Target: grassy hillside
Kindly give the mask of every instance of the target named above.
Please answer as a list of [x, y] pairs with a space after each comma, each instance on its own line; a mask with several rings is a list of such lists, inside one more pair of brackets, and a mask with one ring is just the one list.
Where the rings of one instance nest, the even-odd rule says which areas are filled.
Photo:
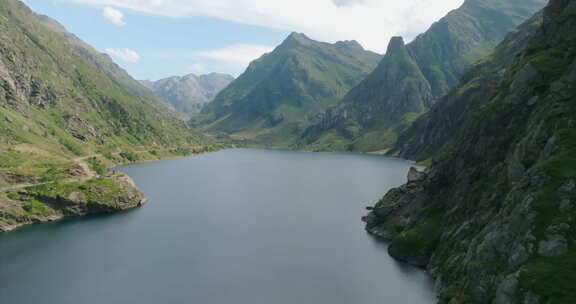
[[314, 41], [302, 34], [293, 33], [279, 46], [274, 51], [251, 63], [246, 71], [223, 91], [202, 112], [209, 117], [208, 130], [212, 132], [223, 132], [237, 139], [245, 139], [254, 143], [281, 146], [287, 146], [294, 142], [306, 127], [314, 123], [325, 110], [332, 106], [354, 86], [372, 71], [381, 57], [374, 53], [366, 51], [356, 42], [352, 41], [331, 44]]
[[[140, 159], [149, 159], [196, 150], [201, 151], [214, 148], [212, 143], [191, 129], [170, 110], [162, 105], [163, 101], [130, 77], [106, 56], [98, 53], [67, 32], [53, 20], [35, 14], [18, 0], [0, 1], [0, 160], [0, 193], [5, 193], [5, 189], [19, 185], [52, 182], [90, 177], [93, 172], [87, 168], [86, 161], [90, 156], [97, 156], [109, 165]], [[8, 210], [4, 200], [0, 198], [0, 217], [10, 220], [15, 208]], [[146, 151], [156, 151], [154, 156]]]

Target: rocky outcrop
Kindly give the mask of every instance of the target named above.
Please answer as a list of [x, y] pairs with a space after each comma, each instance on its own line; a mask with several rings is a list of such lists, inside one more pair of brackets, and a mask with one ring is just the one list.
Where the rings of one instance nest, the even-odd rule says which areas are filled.
[[146, 202], [146, 198], [136, 187], [131, 178], [123, 174], [117, 173], [113, 176], [95, 179], [84, 182], [54, 183], [32, 187], [22, 190], [4, 193], [0, 193], [0, 232], [9, 231], [25, 225], [59, 220], [64, 218], [90, 215], [111, 213], [140, 207]]
[[[430, 167], [420, 179], [412, 177], [410, 182], [387, 193], [365, 218], [367, 231], [390, 240], [389, 254], [398, 259], [424, 268], [436, 279], [439, 303], [507, 303], [514, 304], [537, 303], [571, 303], [576, 295], [572, 283], [576, 276], [576, 215], [573, 211], [576, 152], [575, 120], [576, 78], [576, 19], [572, 18], [576, 8], [576, 2], [571, 0], [552, 0], [543, 13], [543, 22], [535, 19], [529, 21], [497, 48], [496, 53], [474, 70], [455, 91], [464, 92], [481, 85], [487, 92], [477, 92], [471, 100], [468, 94], [455, 94], [441, 106], [445, 114], [438, 112], [425, 119], [429, 126], [446, 125], [447, 120], [460, 118], [448, 115], [459, 113], [465, 117], [455, 129], [444, 129], [453, 134], [433, 155]], [[436, 145], [433, 135], [413, 142], [414, 146], [425, 151], [427, 145]]]

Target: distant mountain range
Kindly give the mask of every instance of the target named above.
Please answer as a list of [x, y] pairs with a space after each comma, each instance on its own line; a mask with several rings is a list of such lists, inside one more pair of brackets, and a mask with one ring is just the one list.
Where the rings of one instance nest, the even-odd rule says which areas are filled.
[[198, 114], [205, 105], [213, 100], [217, 95], [221, 91], [229, 85], [234, 79], [232, 75], [217, 73], [209, 73], [211, 74], [201, 75], [190, 74], [183, 77], [176, 76], [166, 78], [156, 81], [142, 80], [141, 83], [171, 103], [177, 111], [192, 115]]
[[245, 72], [218, 95], [214, 101], [209, 104], [201, 111], [206, 118], [204, 122], [210, 132], [223, 132], [231, 135], [235, 138], [251, 142], [277, 146], [286, 146], [295, 142], [306, 127], [314, 124], [325, 110], [333, 106], [353, 87], [365, 78], [376, 66], [381, 56], [375, 53], [364, 50], [360, 44], [355, 41], [345, 41], [332, 44], [315, 41], [300, 33], [292, 33], [285, 41], [272, 52], [252, 62]]

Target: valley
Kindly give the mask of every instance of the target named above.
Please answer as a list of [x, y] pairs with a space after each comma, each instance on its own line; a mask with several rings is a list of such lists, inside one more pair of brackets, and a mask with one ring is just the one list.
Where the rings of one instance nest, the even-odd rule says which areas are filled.
[[[181, 303], [194, 299], [208, 303], [327, 303], [572, 304], [576, 296], [572, 283], [576, 276], [576, 33], [576, 0], [465, 0], [426, 29], [413, 33], [410, 17], [397, 31], [379, 28], [388, 44], [383, 54], [372, 51], [374, 43], [359, 31], [363, 46], [357, 40], [315, 39], [323, 31], [335, 32], [315, 23], [310, 36], [281, 23], [304, 22], [306, 13], [293, 20], [282, 19], [261, 36], [251, 36], [267, 27], [242, 18], [245, 2], [234, 4], [234, 18], [213, 15], [223, 7], [182, 5], [177, 13], [163, 10], [174, 3], [159, 3], [155, 10], [143, 9], [138, 4], [74, 3], [78, 6], [97, 7], [110, 23], [101, 32], [132, 32], [122, 38], [143, 48], [163, 46], [167, 51], [106, 48], [106, 54], [80, 39], [52, 18], [36, 13], [20, 0], [0, 1], [0, 258], [0, 280], [0, 301], [28, 304], [48, 298], [47, 303], [71, 303], [86, 295], [86, 302]], [[181, 38], [196, 50], [168, 49], [168, 45], [147, 42], [130, 23], [163, 21], [167, 27], [193, 19], [217, 33], [230, 24], [246, 31], [219, 37], [214, 34], [202, 41]], [[325, 23], [344, 10], [352, 16], [376, 3], [329, 1]], [[162, 71], [162, 77], [133, 77], [124, 67], [140, 73], [161, 58], [160, 70], [174, 58], [182, 58], [176, 71]], [[269, 6], [249, 12], [260, 19], [273, 9]], [[283, 38], [279, 45], [264, 45], [266, 35]], [[167, 31], [150, 39], [169, 41], [175, 32]], [[29, 282], [37, 282], [40, 293], [23, 292]], [[239, 39], [223, 48], [206, 49], [230, 38]], [[200, 37], [204, 27], [183, 29]], [[241, 43], [250, 37], [253, 45]]]

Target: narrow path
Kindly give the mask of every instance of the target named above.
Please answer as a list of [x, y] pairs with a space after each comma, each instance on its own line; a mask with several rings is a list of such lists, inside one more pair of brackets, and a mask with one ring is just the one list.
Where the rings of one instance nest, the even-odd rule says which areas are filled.
[[90, 155], [72, 159], [84, 172], [84, 176], [75, 178], [63, 179], [64, 180], [46, 182], [40, 183], [30, 183], [13, 185], [6, 187], [0, 189], [0, 193], [5, 192], [21, 190], [32, 187], [45, 185], [59, 183], [63, 183], [82, 182], [90, 180], [96, 178], [100, 177], [97, 173], [92, 170], [86, 160], [98, 156], [96, 155]]
[[[84, 172], [84, 176], [76, 178], [65, 179], [57, 181], [53, 181], [40, 183], [32, 183], [12, 185], [4, 188], [0, 188], [0, 193], [5, 192], [21, 190], [32, 187], [51, 184], [60, 183], [64, 183], [81, 182], [88, 181], [92, 179], [101, 177], [97, 173], [92, 170], [86, 160], [102, 155], [99, 154], [93, 154], [89, 155], [75, 158], [72, 159], [77, 165], [81, 167]], [[130, 152], [137, 153], [143, 153], [150, 152], [150, 150], [137, 150]], [[164, 149], [159, 149], [156, 151], [168, 151], [174, 148], [166, 148]], [[115, 152], [111, 154], [119, 154], [122, 152]]]

